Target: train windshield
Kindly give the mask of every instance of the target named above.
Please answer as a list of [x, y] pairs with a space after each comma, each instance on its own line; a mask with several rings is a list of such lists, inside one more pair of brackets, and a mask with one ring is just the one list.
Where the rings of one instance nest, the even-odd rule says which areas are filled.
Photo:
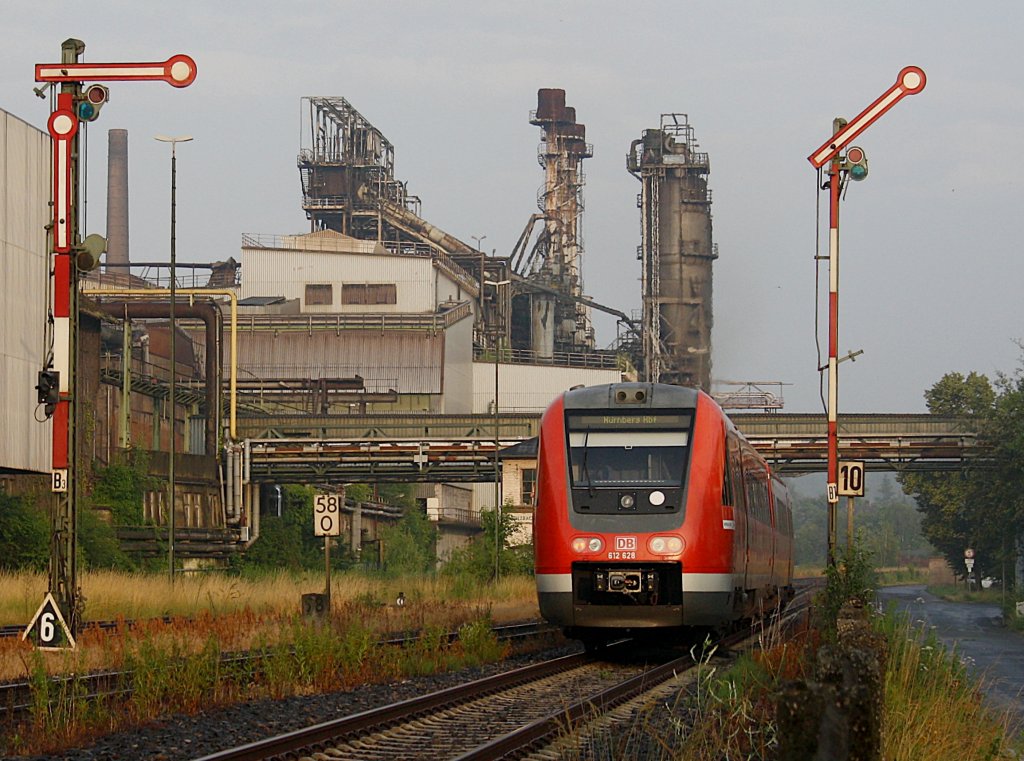
[[594, 488], [620, 486], [659, 487], [681, 487], [687, 460], [692, 416], [680, 414], [664, 414], [629, 416], [584, 414], [567, 416], [571, 478], [575, 487]]

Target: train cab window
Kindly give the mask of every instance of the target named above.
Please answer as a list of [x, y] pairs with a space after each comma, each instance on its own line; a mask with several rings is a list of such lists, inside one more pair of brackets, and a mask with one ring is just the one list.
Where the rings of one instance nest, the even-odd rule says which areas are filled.
[[692, 416], [679, 414], [656, 414], [632, 416], [589, 414], [567, 416], [571, 479], [574, 487], [594, 488], [631, 486], [642, 487], [678, 487], [682, 484], [688, 457]]

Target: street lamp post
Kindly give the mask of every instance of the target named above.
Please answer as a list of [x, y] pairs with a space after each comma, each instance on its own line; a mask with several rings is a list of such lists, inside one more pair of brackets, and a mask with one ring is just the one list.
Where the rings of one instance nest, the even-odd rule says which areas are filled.
[[501, 509], [499, 452], [500, 444], [499, 399], [499, 365], [502, 327], [497, 318], [501, 313], [498, 304], [500, 296], [499, 287], [511, 284], [511, 280], [494, 281], [484, 280], [485, 285], [493, 286], [495, 290], [495, 321], [493, 329], [494, 371], [494, 472], [495, 532], [495, 579], [497, 580], [500, 571], [499, 560], [501, 533]]
[[171, 167], [170, 268], [170, 330], [169, 343], [170, 365], [169, 396], [170, 440], [168, 467], [168, 560], [170, 581], [174, 583], [174, 542], [175, 520], [175, 465], [176, 443], [175, 437], [176, 357], [175, 343], [176, 323], [175, 314], [176, 302], [176, 143], [192, 141], [192, 136], [171, 137], [159, 135], [153, 139], [172, 144]]

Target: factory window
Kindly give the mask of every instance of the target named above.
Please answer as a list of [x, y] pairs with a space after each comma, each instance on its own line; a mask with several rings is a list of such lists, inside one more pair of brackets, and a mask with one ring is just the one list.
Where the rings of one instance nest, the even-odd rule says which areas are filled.
[[537, 468], [523, 468], [521, 472], [522, 476], [522, 492], [521, 496], [522, 504], [531, 506], [535, 505], [536, 492]]
[[331, 284], [307, 284], [305, 287], [305, 303], [307, 306], [312, 305], [325, 305], [329, 306], [333, 304], [333, 288]]
[[397, 288], [396, 284], [342, 284], [341, 304], [350, 305], [364, 305], [397, 304]]

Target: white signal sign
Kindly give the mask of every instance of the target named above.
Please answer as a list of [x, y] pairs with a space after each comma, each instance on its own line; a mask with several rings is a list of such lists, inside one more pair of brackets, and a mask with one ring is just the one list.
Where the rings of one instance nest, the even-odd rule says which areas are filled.
[[56, 469], [52, 470], [51, 479], [51, 491], [55, 493], [63, 493], [68, 491], [68, 469], [64, 468], [65, 469]]
[[827, 485], [827, 501], [830, 503], [834, 503], [838, 502], [839, 497], [837, 484], [833, 482], [829, 482]]
[[864, 495], [864, 463], [861, 461], [844, 461], [839, 464], [839, 473], [838, 496], [851, 496], [856, 497]]
[[314, 530], [315, 536], [341, 536], [341, 522], [340, 518], [342, 495], [338, 494], [318, 493], [314, 498]]
[[74, 649], [76, 645], [75, 641], [52, 594], [48, 591], [42, 604], [20, 638], [29, 641], [42, 650]]

